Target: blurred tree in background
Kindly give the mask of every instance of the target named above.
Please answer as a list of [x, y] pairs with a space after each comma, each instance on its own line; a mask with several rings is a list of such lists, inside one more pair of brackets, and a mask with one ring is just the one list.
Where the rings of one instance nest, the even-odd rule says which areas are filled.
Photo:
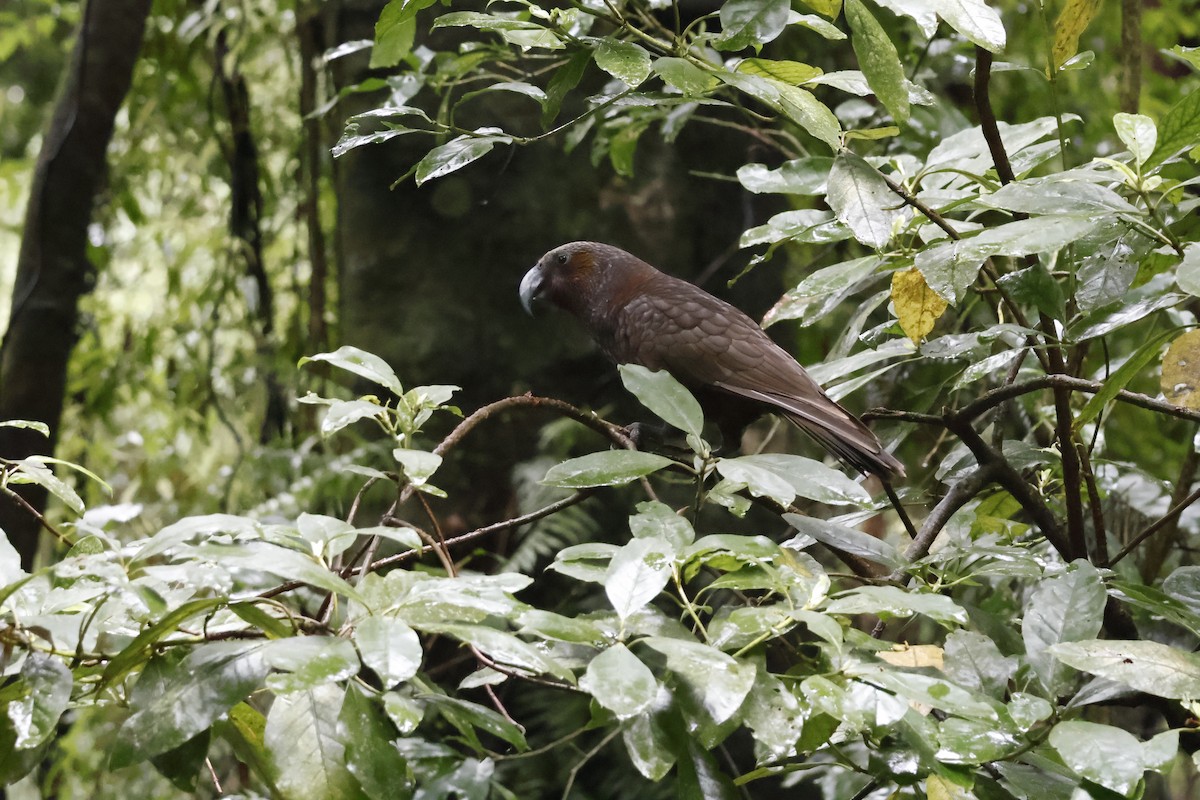
[[[1067, 798], [1194, 797], [1199, 626], [1195, 330], [1199, 289], [1197, 3], [985, 4], [979, 0], [484, 3], [13, 0], [0, 10], [0, 283], [9, 291], [0, 361], [0, 417], [4, 493], [0, 504], [0, 779], [15, 796], [512, 797], [727, 796]], [[519, 277], [546, 249], [577, 238], [612, 242], [743, 307], [877, 430], [909, 468], [901, 494], [919, 529], [913, 542], [870, 480], [859, 486], [824, 464], [811, 444], [764, 419], [747, 435], [744, 457], [710, 451], [691, 399], [672, 382], [610, 368], [565, 315], [526, 319], [515, 297]], [[690, 438], [674, 457], [628, 451], [622, 424], [658, 417]]]

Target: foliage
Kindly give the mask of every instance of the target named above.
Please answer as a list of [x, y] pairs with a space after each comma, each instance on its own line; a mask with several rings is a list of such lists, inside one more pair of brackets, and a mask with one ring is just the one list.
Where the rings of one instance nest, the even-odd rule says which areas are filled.
[[[594, 163], [628, 175], [639, 166], [638, 143], [656, 129], [670, 143], [686, 125], [729, 126], [769, 149], [735, 174], [739, 187], [786, 208], [742, 235], [756, 265], [781, 256], [808, 266], [765, 321], [796, 320], [836, 341], [829, 360], [812, 371], [838, 398], [869, 385], [880, 430], [910, 468], [903, 498], [919, 524], [911, 541], [864, 487], [816, 460], [770, 451], [735, 457], [712, 452], [696, 401], [667, 375], [623, 366], [624, 386], [686, 443], [663, 453], [636, 451], [615, 423], [551, 399], [517, 395], [472, 413], [434, 448], [426, 430], [456, 413], [453, 386], [405, 387], [383, 360], [349, 346], [308, 359], [374, 384], [373, 395], [302, 398], [321, 411], [320, 434], [343, 442], [360, 421], [374, 422], [384, 443], [336, 460], [327, 450], [295, 460], [337, 472], [349, 511], [338, 518], [279, 503], [247, 514], [205, 513], [138, 531], [118, 506], [87, 514], [83, 496], [37, 460], [4, 464], [4, 484], [37, 481], [61, 499], [71, 519], [52, 525], [71, 550], [30, 576], [1, 548], [0, 780], [32, 775], [49, 790], [85, 758], [60, 723], [109, 732], [97, 773], [150, 763], [181, 792], [195, 792], [205, 762], [221, 789], [271, 797], [622, 796], [638, 790], [682, 797], [755, 795], [783, 787], [822, 797], [1085, 798], [1186, 795], [1200, 688], [1200, 590], [1190, 548], [1196, 536], [1195, 298], [1200, 292], [1196, 172], [1200, 100], [1193, 76], [1157, 117], [1077, 102], [1072, 83], [1116, 66], [1084, 50], [1096, 4], [1031, 23], [978, 2], [811, 2], [733, 0], [693, 18], [686, 4], [581, 2], [550, 9], [523, 2], [445, 9], [425, 0], [391, 0], [381, 15], [371, 58], [391, 96], [354, 120], [334, 154], [404, 136], [430, 136], [430, 149], [409, 173], [418, 185], [485, 164], [499, 148], [589, 142]], [[444, 530], [448, 459], [481, 424], [534, 409], [555, 411], [615, 445], [548, 457], [536, 508], [456, 534]], [[235, 280], [181, 298], [214, 345], [226, 334], [215, 323]], [[466, 549], [526, 525], [534, 540], [495, 570], [493, 554]], [[484, 101], [499, 95], [535, 104], [525, 129], [497, 127]], [[250, 333], [229, 362], [213, 370], [211, 357], [176, 378], [180, 393], [246, 364]], [[625, 505], [617, 530], [586, 513], [598, 495]], [[388, 485], [390, 509], [358, 528], [364, 496]], [[966, 63], [974, 69], [974, 108], [948, 101]], [[1006, 80], [1011, 122], [997, 121], [987, 90]], [[1165, 401], [1146, 393], [1160, 364]]]

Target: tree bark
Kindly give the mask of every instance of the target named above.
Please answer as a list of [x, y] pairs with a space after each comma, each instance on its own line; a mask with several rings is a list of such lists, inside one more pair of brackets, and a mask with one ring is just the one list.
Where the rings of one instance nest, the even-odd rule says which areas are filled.
[[[0, 419], [41, 420], [51, 428], [49, 441], [29, 430], [0, 427], [0, 456], [13, 460], [54, 450], [63, 406], [68, 361], [77, 339], [78, 299], [93, 287], [95, 267], [86, 257], [87, 237], [94, 201], [105, 179], [107, 149], [117, 113], [129, 89], [151, 3], [147, 0], [89, 0], [33, 177], [16, 274], [9, 327], [0, 346]], [[0, 525], [20, 554], [26, 570], [32, 566], [38, 543], [39, 521], [7, 497], [0, 504]], [[39, 511], [45, 508], [46, 492], [21, 486], [24, 496]]]

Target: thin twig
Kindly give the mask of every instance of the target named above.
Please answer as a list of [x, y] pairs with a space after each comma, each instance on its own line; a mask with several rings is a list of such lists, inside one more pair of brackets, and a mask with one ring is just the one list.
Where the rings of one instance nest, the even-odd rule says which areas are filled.
[[1165, 515], [1148, 526], [1138, 534], [1111, 560], [1110, 565], [1115, 565], [1131, 552], [1146, 539], [1158, 532], [1165, 526], [1177, 519], [1179, 515], [1191, 505], [1200, 499], [1200, 488], [1197, 488], [1168, 511]]
[[[494, 533], [520, 526], [557, 512], [582, 501], [593, 494], [595, 489], [584, 489], [533, 512], [478, 528], [466, 533], [444, 540], [447, 548]], [[428, 547], [417, 548], [383, 558], [370, 564], [362, 569], [366, 571], [373, 571], [396, 564], [414, 557], [430, 552], [432, 548]]]

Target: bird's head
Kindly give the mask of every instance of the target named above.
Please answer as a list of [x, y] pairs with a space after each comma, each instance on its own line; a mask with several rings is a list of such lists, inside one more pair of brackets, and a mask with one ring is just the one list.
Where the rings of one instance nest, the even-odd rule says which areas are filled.
[[585, 319], [599, 305], [606, 305], [610, 295], [619, 290], [632, 273], [653, 269], [635, 257], [613, 246], [591, 242], [575, 242], [559, 246], [543, 255], [534, 267], [527, 272], [521, 281], [519, 293], [522, 304], [528, 313], [533, 314], [538, 301], [545, 300]]

